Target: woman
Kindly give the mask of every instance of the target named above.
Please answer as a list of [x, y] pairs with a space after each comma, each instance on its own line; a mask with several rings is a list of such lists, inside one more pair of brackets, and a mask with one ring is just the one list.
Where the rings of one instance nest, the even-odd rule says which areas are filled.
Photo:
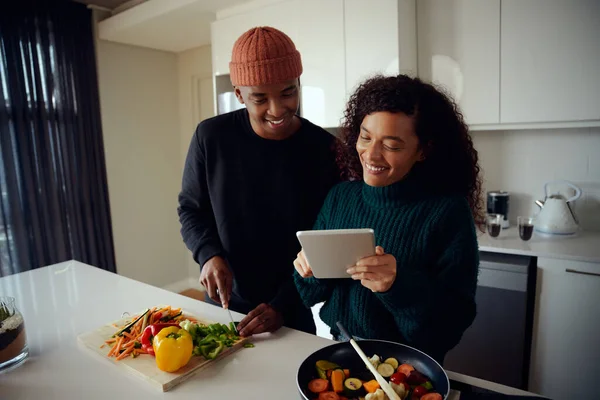
[[321, 280], [314, 278], [302, 251], [294, 262], [296, 270], [293, 278], [307, 308], [325, 301], [319, 314], [337, 340], [344, 340], [335, 324], [339, 320], [353, 336], [366, 339], [381, 339], [399, 342], [418, 348], [442, 363], [446, 353], [456, 345], [476, 315], [475, 296], [479, 261], [475, 225], [483, 222], [478, 157], [461, 114], [454, 103], [444, 94], [420, 80], [401, 75], [394, 77], [376, 76], [363, 83], [350, 98], [346, 111], [338, 151], [338, 163], [349, 181], [337, 185], [330, 191], [313, 229], [374, 228], [377, 245], [376, 256], [363, 258], [347, 271], [351, 279]]

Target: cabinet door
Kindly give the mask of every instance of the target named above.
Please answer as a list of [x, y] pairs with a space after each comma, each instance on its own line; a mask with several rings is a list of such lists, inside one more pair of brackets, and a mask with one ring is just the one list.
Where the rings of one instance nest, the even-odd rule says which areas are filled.
[[538, 288], [534, 321], [533, 341], [529, 390], [556, 400], [598, 398], [598, 387], [594, 384], [600, 376], [600, 264], [588, 263], [539, 258], [538, 263]]
[[214, 21], [211, 25], [211, 38], [213, 71], [213, 75], [220, 75], [229, 74], [229, 64], [234, 43], [242, 34], [253, 27], [262, 26], [271, 26], [284, 32], [296, 43], [298, 38], [297, 23], [297, 19], [293, 17], [296, 10], [296, 1], [290, 0], [265, 6], [258, 9], [246, 12], [223, 19]]
[[378, 73], [389, 75], [397, 75], [399, 71], [399, 22], [398, 0], [344, 0], [344, 28], [346, 44], [345, 48], [346, 52], [345, 60], [346, 68], [346, 90], [348, 95], [352, 93], [360, 83], [368, 77]]
[[346, 100], [345, 85], [345, 77], [343, 0], [298, 0], [294, 17], [298, 22], [298, 38], [296, 45], [302, 56], [303, 68], [303, 73], [300, 80], [302, 88], [301, 97], [301, 111], [303, 117], [322, 127], [335, 127], [339, 126]]
[[459, 105], [468, 124], [498, 124], [500, 115], [500, 0], [418, 0], [417, 7], [418, 73], [421, 78], [444, 87]]
[[600, 67], [600, 0], [502, 0], [501, 21], [501, 123], [508, 123], [600, 120], [600, 81], [598, 74]]

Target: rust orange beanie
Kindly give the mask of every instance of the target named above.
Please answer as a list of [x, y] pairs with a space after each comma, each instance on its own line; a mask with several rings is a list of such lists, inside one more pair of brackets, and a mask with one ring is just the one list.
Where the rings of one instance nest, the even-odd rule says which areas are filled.
[[234, 86], [254, 86], [280, 83], [297, 78], [301, 75], [302, 71], [301, 57], [292, 40], [284, 33], [272, 27], [257, 27], [249, 30], [239, 37], [233, 46], [232, 59], [229, 64], [231, 81]]

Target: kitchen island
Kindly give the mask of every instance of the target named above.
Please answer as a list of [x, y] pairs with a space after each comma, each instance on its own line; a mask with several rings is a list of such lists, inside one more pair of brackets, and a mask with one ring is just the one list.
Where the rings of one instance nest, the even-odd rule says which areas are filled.
[[[281, 329], [275, 333], [259, 335], [252, 338], [255, 348], [244, 348], [216, 362], [165, 394], [115, 365], [113, 360], [103, 359], [78, 343], [77, 335], [91, 331], [108, 322], [119, 319], [123, 312], [134, 313], [157, 304], [168, 304], [209, 320], [228, 323], [228, 314], [223, 309], [74, 261], [70, 261], [0, 279], [0, 295], [16, 297], [19, 309], [24, 317], [30, 354], [29, 359], [18, 367], [0, 374], [0, 400], [38, 399], [105, 399], [113, 397], [132, 399], [145, 398], [210, 399], [214, 398], [235, 399], [298, 399], [295, 377], [298, 367], [305, 358], [318, 349], [334, 343], [329, 340], [286, 328]], [[481, 388], [501, 393], [527, 395], [523, 391], [449, 372], [450, 379], [457, 384]], [[459, 399], [460, 393], [453, 391], [450, 399]], [[234, 313], [234, 318], [242, 319], [243, 315]]]

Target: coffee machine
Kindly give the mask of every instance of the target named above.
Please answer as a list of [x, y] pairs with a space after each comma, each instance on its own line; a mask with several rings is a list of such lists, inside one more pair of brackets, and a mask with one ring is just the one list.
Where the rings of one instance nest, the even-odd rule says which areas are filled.
[[510, 227], [509, 218], [509, 206], [510, 196], [508, 192], [504, 191], [491, 191], [487, 193], [487, 214], [499, 214], [503, 215], [502, 222], [502, 228], [506, 229]]

